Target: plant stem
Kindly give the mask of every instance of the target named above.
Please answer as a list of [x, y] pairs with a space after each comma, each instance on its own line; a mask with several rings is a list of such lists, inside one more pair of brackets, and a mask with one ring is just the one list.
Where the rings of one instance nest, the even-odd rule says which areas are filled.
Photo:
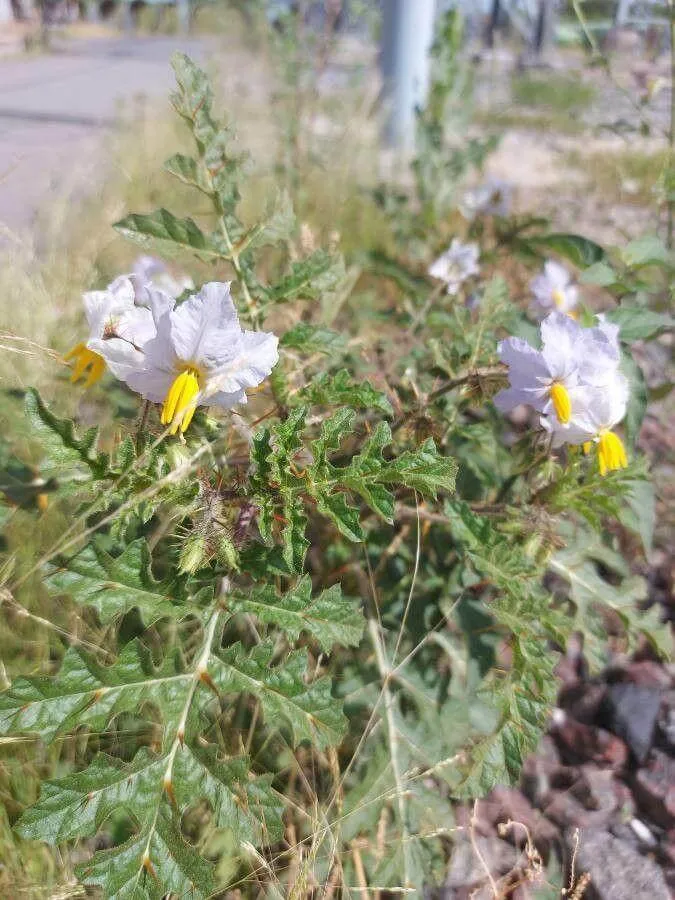
[[[187, 692], [185, 703], [175, 731], [175, 736], [169, 751], [167, 763], [162, 780], [163, 790], [171, 802], [175, 804], [172, 782], [173, 765], [177, 751], [184, 743], [186, 725], [196, 690], [200, 682], [206, 674], [213, 641], [219, 618], [222, 611], [222, 602], [219, 597], [211, 610], [209, 618], [205, 628], [205, 635], [201, 650], [195, 662]], [[152, 862], [150, 855], [151, 844], [157, 825], [161, 803], [158, 802], [154, 818], [150, 828], [147, 841], [136, 880], [137, 884], [145, 871], [153, 871]], [[224, 579], [221, 593], [225, 593], [228, 588], [228, 581]]]
[[675, 198], [672, 191], [673, 171], [675, 167], [675, 0], [669, 0], [670, 55], [671, 71], [671, 90], [670, 117], [668, 137], [668, 167], [666, 179], [667, 199], [667, 247], [672, 250], [673, 244], [675, 209]]
[[506, 367], [502, 364], [494, 366], [487, 366], [473, 369], [449, 380], [428, 395], [427, 402], [433, 402], [440, 397], [454, 389], [468, 383], [474, 379], [479, 380], [482, 378], [488, 379], [506, 374]]
[[403, 858], [404, 888], [412, 887], [412, 867], [410, 836], [404, 786], [399, 757], [399, 743], [394, 712], [394, 699], [389, 687], [391, 675], [391, 668], [386, 658], [384, 647], [377, 622], [371, 618], [368, 622], [369, 631], [376, 657], [378, 668], [382, 682], [382, 693], [384, 705], [387, 736], [390, 756], [396, 791], [397, 810], [401, 828], [401, 847]]
[[259, 313], [252, 297], [240, 263], [239, 255], [232, 242], [225, 221], [222, 211], [220, 211], [219, 222], [221, 232], [230, 257], [231, 262], [241, 286], [242, 292], [252, 325], [256, 326]]

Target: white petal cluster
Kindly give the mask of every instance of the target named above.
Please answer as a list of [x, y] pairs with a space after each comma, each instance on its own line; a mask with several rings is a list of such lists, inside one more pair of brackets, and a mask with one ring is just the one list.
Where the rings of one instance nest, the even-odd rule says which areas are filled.
[[627, 465], [622, 443], [612, 430], [625, 416], [629, 394], [628, 381], [619, 371], [620, 355], [617, 327], [601, 319], [596, 327], [584, 328], [564, 313], [555, 311], [540, 324], [542, 347], [538, 351], [521, 338], [508, 338], [498, 345], [499, 358], [507, 365], [510, 386], [495, 397], [495, 405], [502, 411], [507, 412], [522, 404], [527, 404], [541, 413], [541, 425], [552, 434], [552, 445], [597, 443], [601, 473]]
[[449, 294], [456, 294], [462, 284], [469, 278], [478, 274], [480, 270], [478, 263], [480, 252], [478, 245], [474, 243], [465, 244], [455, 238], [448, 249], [432, 263], [428, 271], [428, 275], [445, 283]]
[[246, 331], [241, 328], [231, 296], [229, 283], [211, 282], [178, 306], [175, 298], [137, 275], [119, 277], [106, 290], [87, 293], [83, 299], [90, 332], [86, 344], [77, 345], [68, 356], [75, 360], [73, 381], [89, 372], [88, 385], [100, 377], [107, 366], [115, 376], [147, 400], [163, 403], [162, 422], [171, 425], [171, 433], [186, 429], [197, 406], [207, 404], [229, 409], [236, 404], [246, 402], [245, 390], [261, 383], [271, 372], [278, 359], [278, 338], [271, 333]]
[[[242, 330], [230, 294], [229, 283], [212, 282], [204, 285], [199, 292], [161, 316], [156, 323], [156, 335], [145, 345], [143, 365], [132, 372], [126, 380], [130, 387], [146, 399], [156, 402], [168, 402], [170, 392], [177, 379], [186, 373], [198, 383], [198, 404], [209, 404], [228, 409], [237, 404], [246, 402], [245, 389], [257, 386], [270, 374], [278, 359], [278, 338], [271, 333]], [[181, 411], [177, 405], [175, 415]]]
[[546, 313], [556, 309], [568, 315], [572, 314], [579, 300], [577, 287], [572, 283], [572, 279], [566, 268], [553, 260], [549, 260], [545, 263], [543, 271], [533, 278], [530, 283], [530, 288], [533, 294], [537, 305], [540, 310]]
[[512, 203], [513, 188], [511, 184], [499, 179], [490, 179], [482, 184], [466, 192], [463, 197], [459, 207], [460, 211], [465, 218], [471, 220], [480, 215], [488, 215], [504, 217], [509, 214]]
[[176, 276], [171, 273], [162, 259], [149, 255], [141, 255], [134, 261], [131, 278], [138, 290], [141, 291], [149, 285], [159, 289], [171, 297], [178, 298], [185, 290], [193, 290], [195, 286], [193, 280], [187, 275], [182, 273]]
[[86, 346], [88, 350], [101, 356], [116, 378], [124, 381], [130, 373], [143, 364], [143, 352], [146, 345], [156, 334], [155, 319], [171, 308], [173, 300], [161, 291], [145, 286], [141, 292], [129, 276], [121, 276], [114, 280], [105, 290], [88, 292], [83, 295], [83, 302], [90, 331]]

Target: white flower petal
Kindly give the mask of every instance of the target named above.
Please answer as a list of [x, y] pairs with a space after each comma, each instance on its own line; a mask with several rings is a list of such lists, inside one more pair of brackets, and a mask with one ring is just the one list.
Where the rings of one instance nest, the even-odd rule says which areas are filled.
[[156, 368], [151, 368], [145, 367], [130, 371], [125, 379], [130, 388], [149, 401], [160, 403], [165, 400], [169, 390], [178, 373], [173, 371]]
[[278, 338], [271, 333], [247, 331], [242, 333], [238, 355], [208, 373], [208, 396], [213, 392], [234, 393], [243, 388], [254, 387], [260, 384], [271, 372], [278, 359]]
[[513, 384], [512, 376], [522, 377], [529, 383], [535, 383], [538, 378], [546, 379], [550, 377], [549, 369], [541, 351], [535, 350], [524, 338], [510, 337], [498, 343], [498, 353], [501, 361], [509, 367], [509, 376]]
[[511, 387], [501, 390], [493, 399], [494, 404], [501, 412], [505, 413], [509, 412], [522, 405], [533, 405], [532, 400], [536, 400], [531, 391]]
[[143, 281], [148, 282], [152, 280], [155, 276], [163, 274], [167, 271], [167, 267], [163, 260], [151, 255], [140, 255], [134, 262], [132, 269], [133, 274]]
[[208, 401], [209, 405], [217, 406], [227, 410], [239, 404], [247, 404], [247, 399], [244, 389], [229, 393], [222, 391], [216, 393], [209, 396]]
[[143, 353], [126, 340], [116, 338], [96, 339], [88, 341], [87, 348], [102, 356], [113, 375], [121, 381], [127, 381], [131, 374], [138, 371], [143, 365]]
[[555, 380], [565, 381], [578, 368], [579, 358], [579, 350], [581, 349], [584, 329], [574, 320], [560, 311], [554, 311], [543, 320], [540, 326], [540, 331], [542, 339], [542, 354], [547, 364], [551, 377]]
[[86, 292], [83, 296], [83, 302], [85, 313], [91, 336], [100, 337], [103, 333], [105, 322], [111, 303], [111, 297], [109, 291], [104, 290]]
[[212, 282], [203, 286], [199, 293], [191, 297], [174, 310], [171, 316], [171, 341], [177, 357], [184, 361], [203, 365], [210, 368], [223, 353], [226, 345], [237, 340], [240, 329], [235, 307], [231, 299], [229, 283]]
[[142, 307], [134, 307], [117, 322], [114, 328], [114, 336], [128, 342], [137, 348], [142, 349], [156, 335], [156, 327], [150, 310]]

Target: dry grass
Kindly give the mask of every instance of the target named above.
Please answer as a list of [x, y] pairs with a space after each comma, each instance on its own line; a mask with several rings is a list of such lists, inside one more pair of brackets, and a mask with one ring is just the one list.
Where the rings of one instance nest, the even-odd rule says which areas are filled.
[[666, 150], [652, 151], [631, 148], [627, 146], [624, 150], [604, 151], [596, 150], [588, 154], [576, 148], [566, 155], [565, 164], [572, 168], [576, 168], [583, 172], [592, 186], [608, 201], [613, 200], [650, 206], [658, 199], [660, 178], [668, 163]]

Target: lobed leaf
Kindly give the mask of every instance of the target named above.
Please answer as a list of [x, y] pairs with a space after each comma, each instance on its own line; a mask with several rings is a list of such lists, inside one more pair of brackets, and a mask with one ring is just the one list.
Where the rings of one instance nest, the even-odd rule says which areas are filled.
[[215, 250], [206, 236], [191, 218], [179, 219], [166, 209], [162, 208], [150, 214], [131, 214], [114, 224], [114, 228], [122, 235], [148, 250], [154, 249], [168, 256], [174, 255], [181, 250], [192, 250], [205, 257], [221, 256], [219, 251]]
[[217, 885], [214, 866], [208, 862], [182, 837], [169, 810], [163, 809], [158, 812], [153, 828], [149, 833], [141, 831], [119, 846], [95, 853], [90, 861], [80, 864], [76, 870], [78, 877], [87, 884], [98, 885], [107, 899], [114, 900], [161, 900], [169, 893], [198, 900], [207, 900], [214, 892]]
[[302, 632], [308, 633], [319, 643], [323, 650], [329, 651], [335, 643], [345, 646], [358, 646], [363, 632], [363, 618], [356, 601], [343, 596], [339, 585], [335, 585], [313, 597], [311, 578], [305, 574], [293, 588], [280, 597], [271, 584], [257, 589], [244, 596], [233, 596], [229, 602], [229, 608], [234, 612], [243, 612], [253, 614], [263, 623], [276, 625], [287, 634], [291, 641], [296, 641]]
[[104, 624], [134, 608], [138, 609], [147, 626], [164, 616], [178, 617], [186, 614], [191, 610], [172, 596], [171, 586], [154, 580], [151, 571], [151, 559], [146, 540], [140, 539], [126, 546], [120, 556], [114, 558], [95, 542], [88, 544], [63, 566], [50, 566], [44, 583], [53, 594], [65, 593], [70, 595], [77, 604], [93, 606]]
[[325, 676], [306, 684], [308, 661], [305, 651], [293, 651], [280, 664], [272, 665], [275, 650], [273, 641], [264, 641], [248, 651], [239, 643], [227, 648], [212, 658], [209, 672], [218, 690], [224, 694], [247, 692], [258, 698], [263, 715], [269, 725], [275, 726], [282, 720], [290, 726], [294, 744], [306, 741], [322, 749], [339, 743], [346, 729], [346, 719], [331, 693], [331, 680]]
[[266, 291], [266, 295], [269, 302], [277, 304], [299, 299], [310, 300], [316, 299], [322, 294], [336, 287], [339, 282], [344, 276], [344, 264], [342, 258], [329, 253], [324, 250], [317, 250], [307, 258], [292, 264], [290, 273], [275, 285]]
[[299, 397], [307, 403], [331, 406], [347, 405], [354, 409], [377, 410], [389, 416], [393, 414], [391, 404], [384, 393], [376, 389], [366, 380], [354, 381], [348, 371], [344, 369], [335, 374], [323, 373], [317, 376], [305, 387], [299, 393]]
[[64, 481], [69, 479], [74, 481], [86, 479], [100, 480], [108, 476], [111, 468], [108, 454], [97, 451], [98, 429], [90, 428], [80, 438], [77, 434], [72, 420], [60, 419], [53, 415], [45, 405], [37, 391], [29, 387], [25, 397], [25, 409], [27, 417], [45, 453], [40, 465], [41, 471], [46, 478], [54, 477]]

